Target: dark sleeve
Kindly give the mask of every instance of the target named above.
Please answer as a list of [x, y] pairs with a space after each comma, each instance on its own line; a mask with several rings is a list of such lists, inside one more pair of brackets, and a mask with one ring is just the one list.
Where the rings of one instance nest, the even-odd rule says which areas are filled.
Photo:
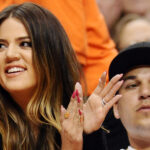
[[100, 129], [96, 131], [91, 134], [84, 134], [83, 137], [84, 144], [83, 145], [83, 150], [107, 150], [105, 147], [105, 134], [107, 134], [103, 131], [101, 130], [103, 129]]
[[0, 133], [0, 150], [2, 150], [2, 137]]
[[85, 134], [83, 135], [84, 139], [84, 143], [83, 150], [120, 150], [122, 148], [126, 148], [129, 144], [129, 143], [126, 131], [121, 122], [119, 119], [115, 119], [113, 113], [112, 109], [111, 109], [106, 117], [105, 121], [104, 121], [103, 125], [106, 129], [110, 130], [110, 133], [106, 133], [104, 130], [100, 129], [97, 131], [91, 134], [87, 135]]
[[122, 148], [126, 148], [129, 144], [128, 137], [126, 131], [121, 122], [120, 119], [115, 119], [114, 115], [113, 114], [113, 110], [111, 109], [107, 115], [105, 120], [103, 124], [106, 128], [110, 130], [110, 133], [108, 134], [106, 134], [106, 138], [108, 150], [120, 150]]

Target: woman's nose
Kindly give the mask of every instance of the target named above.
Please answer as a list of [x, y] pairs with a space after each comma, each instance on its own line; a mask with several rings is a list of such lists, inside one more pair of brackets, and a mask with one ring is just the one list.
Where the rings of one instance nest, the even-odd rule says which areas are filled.
[[18, 50], [17, 47], [18, 46], [10, 45], [7, 49], [5, 54], [6, 56], [6, 62], [9, 63], [13, 61], [16, 61], [20, 59], [20, 55]]

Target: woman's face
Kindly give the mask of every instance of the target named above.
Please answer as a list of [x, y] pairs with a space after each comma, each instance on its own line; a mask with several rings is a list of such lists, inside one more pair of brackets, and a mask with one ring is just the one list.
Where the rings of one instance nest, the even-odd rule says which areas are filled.
[[14, 18], [7, 18], [0, 26], [0, 84], [14, 99], [16, 101], [21, 105], [24, 104], [24, 105], [29, 101], [35, 90], [37, 84], [37, 80], [35, 70], [33, 66], [32, 53], [32, 46], [30, 38], [24, 26], [18, 19]]

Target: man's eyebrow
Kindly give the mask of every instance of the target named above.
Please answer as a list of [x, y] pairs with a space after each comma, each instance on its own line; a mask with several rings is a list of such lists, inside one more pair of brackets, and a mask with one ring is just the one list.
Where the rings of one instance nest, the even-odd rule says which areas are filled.
[[0, 39], [0, 42], [5, 42], [5, 40], [4, 39]]
[[128, 76], [123, 78], [124, 81], [132, 79], [130, 80], [135, 79], [136, 79], [136, 76]]

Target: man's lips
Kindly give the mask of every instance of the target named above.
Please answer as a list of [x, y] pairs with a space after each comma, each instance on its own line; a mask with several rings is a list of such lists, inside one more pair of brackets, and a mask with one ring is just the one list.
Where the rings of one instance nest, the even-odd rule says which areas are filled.
[[150, 112], [150, 105], [144, 105], [140, 106], [137, 110], [139, 112]]

